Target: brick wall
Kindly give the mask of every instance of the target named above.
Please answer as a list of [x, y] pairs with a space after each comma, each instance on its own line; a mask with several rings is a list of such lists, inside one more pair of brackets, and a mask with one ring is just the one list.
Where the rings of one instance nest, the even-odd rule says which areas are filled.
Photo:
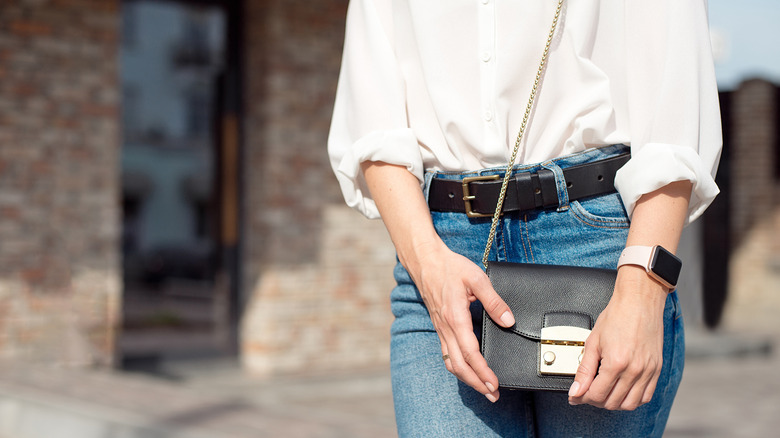
[[777, 195], [780, 183], [775, 174], [775, 156], [777, 152], [776, 125], [780, 116], [780, 108], [777, 107], [776, 86], [764, 80], [755, 79], [744, 82], [732, 95], [732, 115], [730, 163], [731, 189], [730, 195], [732, 234], [735, 244], [739, 244], [750, 229], [756, 225], [780, 200]]
[[[729, 210], [732, 245], [729, 262], [728, 300], [724, 316], [724, 325], [729, 329], [759, 334], [763, 328], [777, 326], [777, 316], [780, 311], [780, 178], [775, 167], [780, 153], [777, 125], [780, 121], [780, 102], [777, 85], [761, 79], [754, 79], [742, 83], [739, 88], [731, 93], [731, 137], [729, 141]], [[750, 320], [745, 320], [744, 315], [751, 315]]]
[[118, 0], [3, 0], [0, 4], [0, 357], [60, 364], [111, 363], [119, 303], [118, 198], [118, 113], [117, 46], [119, 23]]
[[318, 372], [384, 364], [389, 358], [389, 293], [392, 287], [393, 248], [381, 222], [368, 220], [345, 207], [326, 155], [326, 143], [342, 48], [347, 0], [269, 0], [245, 3], [245, 147], [246, 203], [245, 224], [244, 290], [247, 295], [242, 324], [242, 359], [250, 372], [266, 375], [283, 372]]

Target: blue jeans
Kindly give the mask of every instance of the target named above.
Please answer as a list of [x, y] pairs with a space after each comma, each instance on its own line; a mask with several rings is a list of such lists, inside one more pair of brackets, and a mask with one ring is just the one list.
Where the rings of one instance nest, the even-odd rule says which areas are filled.
[[[662, 435], [682, 374], [684, 359], [683, 323], [676, 292], [668, 295], [664, 313], [663, 366], [652, 401], [631, 412], [605, 410], [586, 405], [569, 406], [566, 393], [502, 390], [500, 399], [494, 404], [447, 371], [441, 357], [440, 343], [420, 294], [406, 270], [399, 263], [394, 270], [397, 285], [391, 293], [391, 307], [396, 318], [392, 326], [391, 357], [393, 391], [399, 437], [443, 437], [658, 437]], [[625, 146], [609, 146], [555, 159], [541, 164], [515, 166], [515, 172], [534, 172], [544, 167], [555, 172], [559, 190], [559, 205], [557, 209], [538, 210], [504, 215], [500, 221], [490, 259], [517, 262], [614, 268], [627, 237], [629, 222], [618, 194], [614, 193], [591, 198], [570, 201], [567, 197], [561, 168], [607, 158], [625, 151]], [[490, 228], [490, 218], [469, 219], [464, 213], [431, 212], [437, 233], [452, 250], [469, 258], [479, 265]], [[436, 178], [461, 179], [466, 176], [502, 174], [504, 169], [487, 169], [477, 172], [457, 173], [438, 172]], [[471, 308], [474, 327], [478, 338], [482, 319], [482, 307], [477, 301]], [[426, 174], [425, 194], [427, 189], [434, 174]]]

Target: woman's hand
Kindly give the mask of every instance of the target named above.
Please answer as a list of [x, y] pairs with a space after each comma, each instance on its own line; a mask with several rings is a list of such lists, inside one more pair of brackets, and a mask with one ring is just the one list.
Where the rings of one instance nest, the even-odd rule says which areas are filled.
[[[668, 290], [650, 277], [641, 267], [626, 265], [619, 269], [613, 296], [608, 305], [599, 317], [586, 343], [582, 361], [569, 392], [569, 400], [571, 404], [585, 403], [612, 410], [632, 410], [650, 401], [654, 392], [663, 362], [663, 312]], [[692, 185], [690, 181], [676, 181], [641, 197], [635, 206], [626, 246], [637, 245], [651, 246], [658, 244], [675, 253], [687, 212]]]
[[651, 400], [663, 364], [663, 312], [668, 290], [650, 278], [642, 268], [633, 266], [620, 267], [613, 296], [608, 305], [599, 317], [585, 344], [583, 359], [575, 377], [575, 381], [569, 392], [569, 402], [574, 405], [585, 403], [611, 410], [633, 410]]
[[420, 292], [427, 307], [441, 343], [443, 357], [448, 357], [443, 365], [461, 380], [483, 394], [494, 403], [498, 398], [498, 381], [479, 351], [479, 345], [473, 330], [469, 305], [476, 300], [480, 301], [493, 320], [504, 328], [514, 324], [514, 319], [508, 307], [496, 293], [482, 269], [466, 258], [449, 250], [435, 231], [419, 182], [405, 167], [376, 162], [364, 162], [361, 166], [371, 193], [392, 239], [402, 265], [406, 268]]
[[422, 296], [440, 340], [443, 357], [450, 357], [444, 361], [447, 369], [465, 383], [484, 395], [493, 403], [498, 399], [498, 379], [489, 367], [480, 352], [478, 341], [474, 333], [469, 307], [472, 302], [479, 300], [490, 317], [498, 324], [504, 327], [511, 327], [515, 322], [510, 309], [494, 290], [486, 274], [476, 265], [466, 258], [449, 250], [443, 243], [438, 242], [417, 248], [418, 261], [407, 268]]

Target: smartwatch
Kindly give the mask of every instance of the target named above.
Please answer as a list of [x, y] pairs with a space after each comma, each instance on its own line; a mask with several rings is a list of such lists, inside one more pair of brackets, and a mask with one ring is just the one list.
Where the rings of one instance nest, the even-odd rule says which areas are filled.
[[630, 246], [625, 248], [622, 252], [619, 258], [617, 268], [627, 264], [642, 266], [645, 269], [649, 276], [671, 290], [675, 290], [682, 266], [681, 260], [673, 254], [659, 245], [655, 246]]

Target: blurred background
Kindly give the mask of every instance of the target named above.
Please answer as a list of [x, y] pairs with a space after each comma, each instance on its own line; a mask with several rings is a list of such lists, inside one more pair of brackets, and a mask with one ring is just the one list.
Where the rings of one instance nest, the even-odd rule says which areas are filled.
[[[347, 0], [3, 0], [0, 4], [0, 438], [74, 437], [395, 436], [388, 378], [391, 271], [396, 255], [381, 223], [367, 220], [344, 205], [325, 148], [342, 47]], [[688, 333], [688, 365], [666, 436], [765, 436], [780, 427], [780, 377], [776, 376], [780, 305], [780, 26], [780, 4], [772, 0], [709, 0], [710, 23], [720, 91], [724, 145], [717, 181], [722, 193], [703, 218], [686, 229], [681, 250], [686, 265], [680, 288]]]

